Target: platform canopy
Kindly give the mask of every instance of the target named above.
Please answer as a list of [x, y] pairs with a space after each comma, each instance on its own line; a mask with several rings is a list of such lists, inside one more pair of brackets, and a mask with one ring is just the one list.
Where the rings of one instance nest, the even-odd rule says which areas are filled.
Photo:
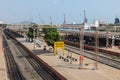
[[[98, 33], [100, 38], [106, 38], [106, 36], [110, 36], [108, 37], [115, 36], [113, 37], [117, 36], [120, 36], [120, 33], [118, 32], [112, 32], [106, 33], [106, 31], [99, 31]], [[76, 33], [74, 34], [80, 34], [80, 31], [78, 30], [58, 30], [62, 33], [72, 34]], [[84, 31], [84, 35], [87, 36], [92, 36], [90, 37], [95, 36], [96, 32], [97, 31]]]

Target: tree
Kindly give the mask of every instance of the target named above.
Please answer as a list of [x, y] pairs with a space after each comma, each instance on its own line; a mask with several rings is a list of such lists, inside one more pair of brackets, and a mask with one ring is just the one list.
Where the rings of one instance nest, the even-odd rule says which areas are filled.
[[[56, 28], [49, 28], [51, 27], [47, 25], [47, 28], [43, 28], [43, 31], [45, 34], [44, 38], [49, 46], [53, 46], [55, 41], [60, 41], [61, 39], [59, 32], [58, 33]], [[45, 27], [46, 27], [46, 26], [45, 25]]]
[[[33, 43], [33, 41], [34, 35], [36, 39], [37, 35], [37, 31], [38, 27], [37, 29], [38, 25], [35, 23], [31, 23], [28, 31], [27, 35], [29, 39], [30, 42], [30, 38]], [[34, 33], [34, 29], [35, 31], [35, 36]]]
[[33, 43], [33, 38], [34, 34], [33, 36], [33, 31], [32, 27], [29, 27], [29, 32], [28, 30], [27, 37], [28, 37], [30, 42], [30, 39]]

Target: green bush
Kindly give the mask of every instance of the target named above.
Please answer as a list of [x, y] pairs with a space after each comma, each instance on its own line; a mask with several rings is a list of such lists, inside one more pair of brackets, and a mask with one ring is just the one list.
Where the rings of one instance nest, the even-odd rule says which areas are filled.
[[51, 27], [47, 25], [47, 27], [46, 25], [44, 29], [43, 27], [43, 31], [45, 34], [44, 38], [49, 46], [53, 46], [55, 41], [60, 41], [61, 39], [59, 32], [58, 33], [56, 28], [49, 28]]

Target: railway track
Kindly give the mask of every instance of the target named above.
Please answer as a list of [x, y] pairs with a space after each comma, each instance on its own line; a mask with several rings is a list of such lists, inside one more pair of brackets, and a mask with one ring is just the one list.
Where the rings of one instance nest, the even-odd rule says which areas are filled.
[[[101, 48], [97, 49], [100, 50], [98, 51], [105, 55], [109, 55], [113, 56], [120, 57], [120, 53], [118, 52], [109, 51], [104, 49], [99, 49]], [[65, 43], [66, 44], [74, 46], [79, 48], [80, 44], [79, 42], [74, 42], [66, 40], [63, 40]], [[84, 47], [84, 49], [92, 51], [95, 51], [95, 47], [94, 46], [90, 46], [85, 44]]]
[[[115, 68], [120, 69], [120, 60], [115, 60], [109, 57], [107, 57], [103, 55], [99, 54], [98, 57], [99, 55], [98, 61], [104, 64], [111, 66]], [[79, 49], [79, 48], [68, 45], [65, 45], [65, 49], [66, 49], [75, 53], [80, 54]], [[85, 50], [84, 51], [84, 56], [86, 57], [94, 60], [94, 56], [95, 56], [94, 52], [89, 51]]]
[[42, 80], [68, 80], [65, 78], [53, 69], [40, 59], [33, 53], [20, 43], [15, 40], [16, 39], [12, 37], [9, 33], [5, 32], [7, 36], [11, 37], [10, 38], [13, 42], [13, 44], [14, 42], [16, 46], [21, 53], [28, 61], [39, 75], [44, 79]]
[[[33, 57], [27, 53], [18, 43], [16, 43], [16, 47], [17, 47], [24, 57], [26, 57], [26, 58], [28, 61], [33, 67], [40, 76], [45, 80], [56, 80], [56, 78], [55, 77], [48, 74], [49, 70], [47, 73], [43, 68], [42, 65], [41, 65], [37, 62], [33, 59], [35, 58], [31, 58]], [[52, 73], [51, 72], [51, 74], [52, 74]]]
[[8, 44], [4, 36], [3, 39], [3, 43], [4, 53], [6, 61], [7, 67], [8, 76], [10, 80], [25, 80], [18, 67], [15, 61], [11, 51], [9, 48]]

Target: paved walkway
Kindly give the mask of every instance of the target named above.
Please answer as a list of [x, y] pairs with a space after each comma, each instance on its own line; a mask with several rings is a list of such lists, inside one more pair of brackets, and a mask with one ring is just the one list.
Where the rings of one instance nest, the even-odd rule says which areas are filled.
[[[74, 62], [73, 61], [71, 65], [69, 62], [66, 62], [61, 59], [59, 59], [59, 56], [63, 56], [61, 50], [59, 50], [61, 49], [57, 50], [57, 55], [55, 56], [54, 57], [53, 53], [49, 52], [49, 51], [45, 51], [44, 52], [43, 47], [38, 47], [37, 45], [34, 51], [33, 48], [34, 44], [32, 43], [27, 42], [26, 43], [25, 38], [17, 38], [19, 41], [31, 50], [38, 56], [51, 66], [60, 73], [64, 76], [69, 80], [120, 80], [120, 70], [110, 67], [100, 63], [98, 65], [99, 70], [93, 70], [94, 66], [94, 61], [87, 58], [85, 58], [83, 67], [86, 69], [78, 69], [79, 65], [79, 61]], [[79, 55], [77, 55], [73, 53], [72, 52], [72, 56], [75, 58], [79, 59]], [[64, 57], [67, 57], [65, 56], [70, 55], [70, 52], [68, 55], [68, 51], [65, 50], [65, 53]], [[46, 45], [45, 42], [40, 41], [44, 44], [42, 45]], [[47, 50], [50, 48], [47, 45]], [[87, 65], [84, 64], [89, 64]]]
[[6, 74], [4, 73], [6, 73], [4, 60], [4, 55], [2, 45], [2, 34], [0, 30], [0, 80], [6, 80]]

